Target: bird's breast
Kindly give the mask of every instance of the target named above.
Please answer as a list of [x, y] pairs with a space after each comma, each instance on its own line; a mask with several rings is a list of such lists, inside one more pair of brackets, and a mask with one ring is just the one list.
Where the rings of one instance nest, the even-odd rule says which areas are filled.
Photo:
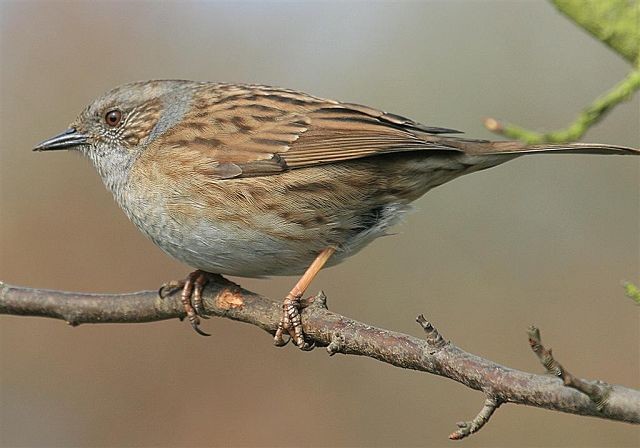
[[284, 220], [274, 209], [270, 211], [258, 206], [257, 201], [264, 206], [267, 202], [256, 197], [246, 185], [228, 184], [202, 179], [193, 174], [180, 178], [173, 178], [155, 170], [141, 170], [134, 167], [126, 194], [119, 201], [124, 211], [137, 228], [166, 253], [192, 267], [215, 273], [250, 277], [297, 274], [303, 272], [316, 253], [322, 250], [323, 240], [318, 234], [319, 229]]

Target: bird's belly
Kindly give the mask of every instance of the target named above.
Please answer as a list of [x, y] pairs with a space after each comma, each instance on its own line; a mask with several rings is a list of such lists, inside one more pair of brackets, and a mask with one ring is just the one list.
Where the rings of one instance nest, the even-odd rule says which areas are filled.
[[328, 244], [326, 237], [318, 227], [302, 235], [294, 231], [289, 232], [287, 236], [281, 232], [271, 232], [220, 220], [215, 221], [201, 217], [190, 222], [178, 221], [174, 215], [168, 213], [163, 200], [146, 198], [124, 208], [132, 222], [149, 238], [166, 253], [191, 267], [209, 272], [244, 277], [257, 277], [277, 275], [294, 275], [303, 273], [319, 253], [329, 245], [334, 245], [337, 250], [326, 265], [333, 266], [356, 253], [372, 241], [386, 232], [410, 207], [394, 204], [385, 206], [378, 212], [379, 218], [374, 225], [368, 227], [357, 233], [349, 232], [337, 237], [337, 244]]
[[[173, 251], [172, 255], [190, 265], [206, 271], [232, 275], [251, 277], [274, 275], [290, 275], [302, 273], [321, 249], [313, 250], [313, 246], [309, 242], [281, 238], [258, 231], [249, 229], [240, 229], [236, 226], [221, 222], [214, 223], [207, 222], [199, 225], [190, 233], [181, 235], [182, 241], [177, 251]], [[186, 252], [180, 247], [189, 247]]]
[[151, 226], [147, 218], [142, 222], [132, 219], [139, 229], [166, 253], [189, 266], [209, 272], [244, 277], [257, 277], [275, 275], [292, 275], [302, 273], [321, 249], [314, 250], [313, 246], [306, 242], [280, 238], [252, 229], [242, 229], [235, 225], [223, 222], [202, 221], [189, 225], [177, 225], [165, 219], [157, 219]]

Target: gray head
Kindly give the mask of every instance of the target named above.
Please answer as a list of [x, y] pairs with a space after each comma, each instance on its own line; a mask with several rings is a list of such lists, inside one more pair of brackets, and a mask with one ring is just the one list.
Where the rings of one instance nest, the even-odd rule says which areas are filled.
[[191, 89], [198, 83], [176, 80], [160, 80], [130, 83], [119, 86], [93, 101], [83, 111], [70, 125], [66, 131], [37, 145], [33, 151], [65, 150], [77, 150], [89, 157], [109, 188], [115, 193], [116, 183], [123, 174], [127, 172], [139, 153], [158, 133], [159, 127], [166, 131], [167, 126], [163, 119], [170, 111], [171, 122], [175, 124], [175, 117], [186, 108], [190, 96], [183, 93]]

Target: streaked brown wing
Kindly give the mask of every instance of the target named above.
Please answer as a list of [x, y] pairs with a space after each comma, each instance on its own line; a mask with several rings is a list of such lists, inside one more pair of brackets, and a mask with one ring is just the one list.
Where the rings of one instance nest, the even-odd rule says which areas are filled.
[[[325, 100], [297, 92], [261, 86], [228, 86], [229, 93], [225, 96], [197, 101], [184, 122], [189, 131], [179, 130], [175, 136], [168, 135], [164, 145], [196, 151], [212, 162], [206, 167], [207, 174], [220, 178], [230, 178], [276, 174], [282, 171], [390, 153], [420, 150], [460, 150], [439, 143], [426, 141], [420, 134], [457, 133], [453, 130], [425, 126], [405, 118], [360, 105]], [[178, 138], [186, 133], [188, 138]]]
[[419, 134], [428, 133], [434, 134], [443, 133], [453, 133], [458, 131], [441, 128], [428, 127], [396, 115], [388, 114], [381, 111], [354, 104], [338, 103], [321, 107], [311, 112], [307, 116], [310, 122], [308, 129], [291, 146], [287, 151], [278, 155], [286, 162], [288, 169], [347, 160], [395, 152], [402, 152], [420, 150], [452, 150], [453, 148], [427, 141]]

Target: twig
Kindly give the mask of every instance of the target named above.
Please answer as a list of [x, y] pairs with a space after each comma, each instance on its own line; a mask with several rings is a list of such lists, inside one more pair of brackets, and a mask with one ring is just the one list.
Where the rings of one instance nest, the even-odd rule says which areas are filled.
[[[423, 318], [418, 319], [427, 332], [427, 340], [367, 325], [327, 310], [324, 295], [318, 295], [301, 314], [307, 336], [319, 346], [329, 346], [333, 343], [332, 349], [343, 354], [366, 356], [398, 367], [427, 372], [449, 378], [475, 390], [481, 391], [497, 403], [514, 403], [576, 414], [640, 424], [640, 391], [617, 385], [599, 384], [608, 389], [606, 404], [601, 410], [589, 397], [578, 391], [564, 386], [558, 378], [546, 375], [537, 375], [509, 368], [467, 352], [442, 338], [437, 330]], [[88, 323], [138, 323], [185, 317], [178, 295], [160, 299], [156, 290], [118, 295], [85, 294], [18, 287], [0, 283], [0, 314], [48, 317], [62, 319], [73, 325]], [[208, 283], [203, 296], [207, 314], [253, 324], [272, 334], [275, 332], [281, 313], [281, 302], [252, 293], [221, 277]], [[476, 431], [481, 420], [491, 413], [485, 408], [476, 419]]]
[[497, 408], [500, 406], [501, 402], [494, 398], [487, 398], [482, 408], [476, 417], [471, 421], [466, 421], [456, 422], [459, 429], [449, 435], [449, 439], [454, 440], [460, 440], [480, 430], [489, 420]]
[[545, 348], [542, 344], [539, 328], [532, 326], [528, 330], [530, 346], [548, 372], [562, 379], [565, 386], [578, 390], [588, 396], [596, 406], [598, 410], [602, 411], [607, 404], [609, 392], [609, 386], [601, 382], [588, 382], [573, 375], [568, 371], [553, 357], [552, 350]]
[[429, 345], [433, 347], [433, 349], [438, 350], [445, 346], [447, 343], [436, 328], [429, 322], [425, 319], [424, 315], [420, 314], [416, 319], [416, 322], [421, 325], [426, 334], [426, 340]]
[[[454, 440], [460, 440], [482, 429], [502, 402], [498, 398], [488, 395], [483, 407], [474, 419], [470, 421], [461, 421], [456, 423], [459, 429], [449, 435], [449, 439]], [[426, 333], [426, 341], [433, 349], [430, 353], [434, 353], [449, 344], [441, 335], [439, 331], [421, 314], [416, 319]]]
[[512, 139], [520, 140], [530, 144], [553, 143], [563, 143], [578, 140], [585, 134], [588, 129], [603, 119], [608, 112], [616, 105], [630, 98], [634, 92], [640, 89], [640, 71], [635, 70], [630, 73], [610, 91], [596, 100], [579, 114], [575, 121], [565, 129], [547, 133], [540, 133], [526, 129], [516, 125], [503, 123], [494, 118], [487, 118], [484, 123], [485, 127], [492, 132], [500, 134]]
[[630, 73], [612, 89], [583, 110], [574, 121], [564, 129], [545, 133], [540, 133], [512, 124], [502, 122], [494, 118], [485, 119], [484, 124], [487, 129], [495, 133], [530, 144], [555, 143], [562, 143], [579, 140], [591, 127], [603, 119], [614, 106], [629, 99], [640, 87], [640, 0], [609, 0], [605, 1], [563, 0], [551, 0], [555, 7], [570, 19], [620, 55], [634, 66], [634, 70]]

